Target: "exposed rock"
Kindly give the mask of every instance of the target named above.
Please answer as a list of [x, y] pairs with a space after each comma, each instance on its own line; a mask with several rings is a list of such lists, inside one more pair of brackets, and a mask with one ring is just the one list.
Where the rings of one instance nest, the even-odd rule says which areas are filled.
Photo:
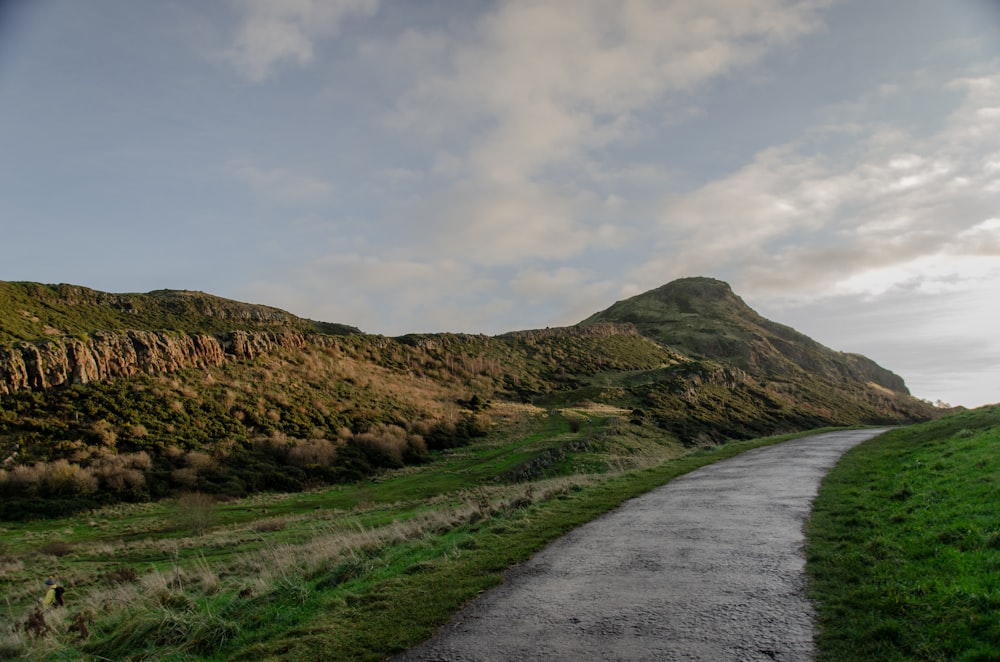
[[168, 331], [128, 331], [120, 333], [97, 332], [83, 339], [73, 337], [33, 342], [14, 342], [0, 347], [0, 394], [9, 394], [21, 391], [35, 391], [73, 384], [82, 384], [142, 374], [170, 373], [186, 368], [222, 365], [228, 355], [241, 360], [251, 359], [281, 347], [302, 348], [306, 342], [304, 335], [293, 332], [283, 333], [236, 331], [217, 337], [205, 334], [190, 334]]
[[306, 345], [305, 337], [301, 334], [292, 332], [284, 333], [234, 331], [220, 336], [221, 347], [225, 352], [239, 359], [252, 359], [260, 355], [268, 353], [279, 347], [300, 348]]

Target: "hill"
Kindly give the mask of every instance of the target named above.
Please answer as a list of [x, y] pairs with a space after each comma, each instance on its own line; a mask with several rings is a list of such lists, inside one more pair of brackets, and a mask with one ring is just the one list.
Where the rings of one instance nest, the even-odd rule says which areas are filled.
[[306, 320], [276, 308], [239, 302], [199, 292], [180, 290], [159, 290], [143, 294], [134, 293], [114, 294], [68, 284], [48, 285], [30, 282], [0, 282], [0, 342], [29, 341], [45, 338], [85, 334], [97, 331], [154, 330], [173, 330], [187, 332], [218, 333], [239, 330], [255, 331], [280, 329], [333, 334], [360, 333], [358, 329], [344, 325]]
[[[70, 285], [0, 282], [0, 489], [2, 518], [52, 514], [116, 501], [156, 499], [190, 489], [239, 496], [263, 490], [295, 490], [318, 484], [352, 481], [384, 470], [432, 461], [447, 449], [468, 444], [502, 422], [490, 404], [513, 401], [546, 409], [597, 404], [632, 412], [621, 422], [688, 447], [831, 425], [906, 423], [935, 417], [934, 407], [910, 396], [900, 378], [863, 357], [835, 352], [786, 327], [759, 317], [720, 281], [687, 278], [617, 304], [575, 326], [489, 336], [445, 333], [386, 337], [361, 333], [348, 325], [313, 322], [274, 308], [240, 303], [197, 292], [158, 291], [145, 294], [110, 294]], [[535, 469], [511, 467], [510, 480]]]
[[708, 359], [732, 364], [762, 379], [786, 380], [793, 377], [823, 378], [835, 382], [871, 382], [894, 392], [909, 395], [903, 379], [863, 356], [833, 351], [794, 329], [763, 318], [738, 297], [725, 282], [709, 278], [686, 278], [671, 282], [659, 288], [617, 303], [581, 322], [581, 326], [610, 322], [634, 324], [641, 334], [691, 357]]

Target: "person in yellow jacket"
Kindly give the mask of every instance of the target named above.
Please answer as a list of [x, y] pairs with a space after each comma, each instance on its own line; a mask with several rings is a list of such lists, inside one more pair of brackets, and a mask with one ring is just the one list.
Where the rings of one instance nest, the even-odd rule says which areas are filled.
[[42, 602], [43, 608], [50, 608], [64, 605], [63, 594], [65, 590], [62, 586], [60, 586], [53, 576], [49, 576], [45, 583], [47, 590], [46, 594]]

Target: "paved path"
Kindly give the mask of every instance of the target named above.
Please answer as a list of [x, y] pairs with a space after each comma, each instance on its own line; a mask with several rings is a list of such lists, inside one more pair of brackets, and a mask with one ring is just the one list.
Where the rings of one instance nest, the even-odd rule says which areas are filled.
[[634, 660], [771, 661], [811, 660], [813, 656], [813, 608], [804, 595], [803, 525], [823, 476], [846, 450], [884, 430], [867, 430], [826, 433], [750, 451], [683, 476], [562, 537], [508, 574], [505, 583], [475, 599], [431, 640], [396, 659], [412, 661]]

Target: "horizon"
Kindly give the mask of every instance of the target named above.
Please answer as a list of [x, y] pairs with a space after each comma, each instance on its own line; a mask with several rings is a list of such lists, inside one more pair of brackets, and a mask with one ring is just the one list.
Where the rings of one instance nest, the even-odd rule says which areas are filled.
[[970, 407], [1000, 402], [1000, 309], [1000, 1], [919, 1], [801, 0], [579, 2], [496, 0], [412, 4], [395, 0], [303, 0], [131, 3], [124, 0], [45, 0], [0, 4], [0, 221], [6, 252], [0, 279], [72, 284], [117, 293], [185, 288], [388, 336], [427, 332], [495, 333], [574, 324], [614, 303], [688, 275], [722, 279], [755, 311], [839, 351], [862, 354], [903, 377], [915, 397]]

